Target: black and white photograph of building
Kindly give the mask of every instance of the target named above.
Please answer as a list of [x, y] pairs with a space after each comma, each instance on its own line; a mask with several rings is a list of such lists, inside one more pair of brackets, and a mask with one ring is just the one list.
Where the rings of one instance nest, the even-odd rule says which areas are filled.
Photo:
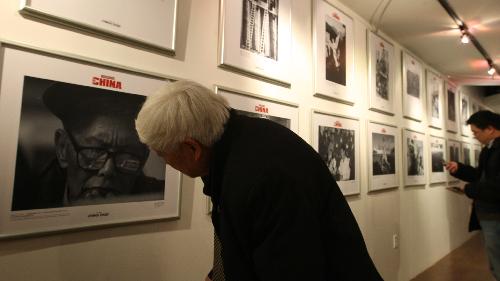
[[443, 164], [444, 160], [444, 144], [440, 143], [431, 143], [431, 159], [432, 171], [433, 173], [440, 172], [444, 172], [444, 168]]
[[235, 111], [239, 114], [255, 118], [261, 118], [268, 119], [285, 127], [289, 129], [291, 129], [291, 120], [286, 118], [279, 117], [271, 115], [267, 115], [258, 113], [240, 110], [235, 109]]
[[452, 91], [448, 90], [448, 96], [447, 100], [448, 106], [448, 120], [455, 122], [456, 121], [456, 117], [455, 98], [455, 93]]
[[420, 176], [424, 175], [424, 171], [423, 148], [423, 141], [415, 139], [408, 137], [407, 140], [407, 176]]
[[325, 58], [326, 62], [325, 66], [326, 78], [329, 81], [345, 86], [346, 84], [346, 27], [339, 19], [326, 15], [325, 18], [325, 39], [326, 47]]
[[242, 23], [240, 42], [240, 48], [244, 50], [250, 51], [274, 60], [278, 60], [278, 22], [279, 0], [243, 0]]
[[382, 175], [395, 174], [395, 136], [391, 135], [382, 134], [376, 133], [372, 133], [372, 141], [373, 149], [372, 153], [373, 155], [372, 159], [373, 163], [373, 175]]
[[376, 92], [377, 96], [386, 100], [389, 100], [389, 72], [390, 68], [389, 61], [389, 52], [386, 48], [381, 48], [376, 50]]
[[420, 77], [418, 73], [413, 72], [409, 69], [407, 69], [406, 72], [406, 82], [407, 88], [406, 90], [407, 94], [412, 96], [416, 98], [420, 98]]
[[355, 131], [353, 130], [338, 128], [323, 126], [319, 126], [318, 139], [318, 152], [325, 162], [334, 178], [338, 181], [349, 181], [355, 179]]

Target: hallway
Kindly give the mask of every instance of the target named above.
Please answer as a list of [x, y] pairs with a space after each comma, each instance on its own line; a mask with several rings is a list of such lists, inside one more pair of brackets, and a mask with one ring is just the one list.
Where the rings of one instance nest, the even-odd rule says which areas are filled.
[[453, 251], [428, 269], [415, 277], [412, 281], [495, 281], [489, 270], [488, 263], [484, 249], [484, 243], [481, 234], [479, 233], [461, 246]]

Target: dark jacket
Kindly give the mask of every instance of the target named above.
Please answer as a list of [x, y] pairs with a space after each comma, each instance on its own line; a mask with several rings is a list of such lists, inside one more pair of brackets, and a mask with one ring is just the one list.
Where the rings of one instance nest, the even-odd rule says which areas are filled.
[[212, 198], [213, 205], [212, 218], [215, 229], [221, 241], [224, 270], [227, 281], [298, 281], [357, 280], [361, 281], [382, 280], [375, 267], [367, 251], [362, 235], [354, 217], [338, 186], [320, 156], [313, 148], [287, 128], [268, 120], [236, 115], [233, 111], [221, 138], [214, 146], [209, 175], [203, 178], [205, 183], [204, 192]]
[[[453, 176], [469, 183], [465, 185], [465, 194], [470, 198], [474, 199], [474, 206], [469, 224], [469, 231], [480, 229], [477, 218], [475, 209], [477, 205], [482, 206], [496, 206], [500, 211], [500, 138], [496, 138], [493, 143], [491, 149], [486, 146], [481, 150], [479, 158], [479, 164], [477, 168], [459, 163], [456, 173], [452, 173]], [[482, 178], [483, 171], [485, 176]]]

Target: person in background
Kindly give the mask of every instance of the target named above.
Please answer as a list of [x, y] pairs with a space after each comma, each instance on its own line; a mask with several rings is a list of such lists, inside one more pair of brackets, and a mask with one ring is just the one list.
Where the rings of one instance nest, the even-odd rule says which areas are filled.
[[214, 266], [207, 280], [247, 281], [254, 280], [268, 281], [341, 280], [377, 281], [382, 280], [367, 251], [361, 232], [347, 203], [324, 161], [312, 147], [290, 130], [269, 120], [239, 115], [229, 107], [226, 100], [200, 84], [189, 81], [179, 81], [165, 85], [156, 93], [147, 98], [136, 120], [136, 126], [140, 139], [174, 168], [191, 177], [202, 177], [204, 184], [203, 192], [210, 197], [213, 204], [212, 219], [216, 236], [214, 247]]
[[451, 175], [468, 183], [461, 187], [463, 192], [470, 198], [473, 199], [473, 207], [469, 224], [469, 231], [481, 229], [484, 237], [486, 250], [489, 260], [491, 270], [496, 279], [500, 281], [500, 173], [500, 115], [492, 112], [483, 110], [475, 113], [466, 121], [470, 126], [474, 136], [484, 147], [480, 153], [478, 167], [474, 167], [453, 161], [446, 163], [446, 168]]

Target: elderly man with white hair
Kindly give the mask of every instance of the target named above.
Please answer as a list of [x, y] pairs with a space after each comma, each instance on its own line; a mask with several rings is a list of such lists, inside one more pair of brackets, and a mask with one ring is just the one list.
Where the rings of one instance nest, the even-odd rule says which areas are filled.
[[137, 117], [136, 126], [140, 139], [174, 168], [191, 177], [201, 176], [205, 185], [203, 192], [210, 196], [213, 204], [212, 221], [221, 247], [215, 247], [216, 254], [220, 254], [223, 263], [219, 263], [216, 255], [213, 270], [207, 279], [235, 281], [320, 280], [382, 280], [367, 251], [361, 232], [349, 207], [324, 161], [314, 149], [290, 130], [269, 120], [239, 115], [229, 107], [226, 100], [200, 84], [188, 81], [180, 81], [166, 84], [156, 93], [148, 97]]

